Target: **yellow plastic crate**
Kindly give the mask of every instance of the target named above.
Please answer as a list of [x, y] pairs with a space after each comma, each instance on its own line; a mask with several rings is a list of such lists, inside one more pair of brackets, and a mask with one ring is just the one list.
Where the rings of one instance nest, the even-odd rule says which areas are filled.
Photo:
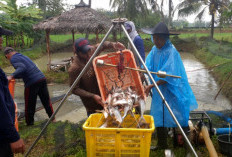
[[[110, 157], [148, 157], [150, 152], [151, 136], [155, 129], [153, 117], [148, 115], [144, 115], [145, 120], [149, 124], [149, 128], [145, 129], [141, 128], [136, 128], [137, 124], [134, 117], [128, 115], [125, 119], [122, 125], [123, 128], [99, 128], [105, 121], [105, 120], [102, 114], [96, 113], [98, 114], [92, 114], [86, 121], [83, 125], [83, 129], [85, 130], [87, 157], [92, 157], [103, 156]], [[139, 115], [135, 115], [136, 119], [140, 117]]]

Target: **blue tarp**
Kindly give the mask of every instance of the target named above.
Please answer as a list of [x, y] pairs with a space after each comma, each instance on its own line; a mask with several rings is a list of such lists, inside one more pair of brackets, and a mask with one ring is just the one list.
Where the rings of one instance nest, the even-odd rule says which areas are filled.
[[[159, 72], [157, 71], [164, 71], [168, 74], [174, 75], [181, 76], [181, 79], [172, 77], [160, 78], [156, 76], [158, 75], [152, 74], [153, 78], [157, 81], [161, 79], [168, 83], [158, 86], [164, 96], [169, 105], [172, 110], [178, 121], [182, 127], [188, 126], [189, 112], [197, 108], [198, 106], [194, 95], [188, 81], [184, 66], [179, 53], [168, 39], [164, 46], [160, 49], [156, 48], [156, 46], [153, 47], [146, 59], [146, 65], [149, 71]], [[154, 117], [155, 125], [157, 127], [175, 127], [177, 126], [175, 122], [169, 112], [160, 96], [155, 88], [152, 88], [153, 94], [152, 99], [151, 110], [150, 114]]]

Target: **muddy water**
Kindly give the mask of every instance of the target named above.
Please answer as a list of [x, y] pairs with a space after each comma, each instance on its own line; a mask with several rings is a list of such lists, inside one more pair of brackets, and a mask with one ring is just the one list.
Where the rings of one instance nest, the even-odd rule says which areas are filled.
[[217, 84], [212, 76], [202, 63], [199, 62], [192, 54], [186, 53], [181, 53], [181, 56], [187, 73], [188, 79], [188, 80], [197, 100], [199, 106], [198, 110], [216, 110], [214, 111], [227, 110], [232, 109], [232, 105], [228, 99], [220, 93], [216, 99], [215, 101], [214, 98], [216, 94], [217, 94], [220, 88]]
[[[232, 105], [223, 95], [219, 94], [219, 95], [215, 101], [214, 98], [220, 87], [218, 86], [213, 78], [207, 69], [205, 69], [204, 65], [199, 62], [192, 54], [186, 53], [181, 53], [182, 59], [188, 76], [189, 82], [191, 86], [196, 98], [199, 105], [198, 110], [216, 110], [214, 111], [227, 110], [232, 109]], [[65, 102], [61, 108], [56, 116], [58, 120], [67, 120], [75, 122], [81, 119], [86, 118], [86, 112], [81, 102], [79, 97], [74, 95], [70, 95]], [[69, 90], [69, 86], [65, 84], [49, 84], [48, 86], [51, 99], [52, 98], [60, 96], [64, 94]], [[18, 104], [19, 110], [24, 111], [24, 98], [23, 94], [24, 90], [23, 86], [23, 82], [17, 82], [15, 90], [15, 100]], [[41, 58], [34, 61], [42, 71], [47, 69], [47, 55]], [[70, 57], [74, 54], [70, 52], [68, 53], [57, 53], [52, 55], [52, 61], [56, 61]], [[35, 120], [40, 120], [48, 117], [47, 116], [46, 113], [42, 110], [37, 112], [35, 116]], [[8, 73], [12, 73], [14, 70], [11, 66], [3, 70]], [[147, 99], [147, 109], [149, 109], [150, 103], [150, 99]], [[59, 102], [53, 105], [55, 110], [59, 104]], [[37, 107], [41, 105], [41, 103], [37, 101]]]
[[[57, 53], [53, 53], [51, 56], [51, 62], [54, 62], [68, 58], [71, 58], [69, 57], [73, 56], [73, 52], [61, 52]], [[39, 69], [43, 71], [47, 69], [48, 58], [47, 55], [44, 55], [44, 56], [38, 59], [34, 60], [34, 62], [39, 68]], [[3, 70], [7, 73], [12, 73], [14, 70], [15, 69], [11, 66], [6, 68]]]

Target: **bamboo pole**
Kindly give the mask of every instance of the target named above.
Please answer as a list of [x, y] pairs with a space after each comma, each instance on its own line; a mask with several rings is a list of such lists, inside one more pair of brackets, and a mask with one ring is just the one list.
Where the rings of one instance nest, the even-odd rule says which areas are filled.
[[[150, 71], [151, 74], [155, 74], [160, 76], [158, 77], [163, 77], [167, 76], [177, 78], [181, 78], [181, 76], [172, 75], [164, 73], [158, 72], [152, 72]], [[104, 63], [103, 60], [98, 60], [97, 63], [97, 65], [101, 65], [99, 66], [104, 65], [113, 67], [117, 67], [119, 65], [107, 64], [109, 63]], [[145, 73], [147, 73], [146, 70], [140, 69], [129, 67], [125, 67], [123, 68], [133, 70]]]
[[50, 37], [49, 39], [50, 30], [46, 30], [46, 45], [48, 56], [48, 62], [47, 67], [47, 71], [50, 71], [51, 69], [50, 64], [51, 66], [51, 60], [50, 47]]
[[75, 56], [75, 44], [74, 46], [75, 42], [75, 34], [74, 30], [70, 31], [72, 32], [72, 36], [73, 48], [73, 52]]

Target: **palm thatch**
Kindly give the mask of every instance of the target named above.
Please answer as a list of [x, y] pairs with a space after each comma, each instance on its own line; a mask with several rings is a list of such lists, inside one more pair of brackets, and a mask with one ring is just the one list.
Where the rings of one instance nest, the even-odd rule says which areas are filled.
[[111, 24], [111, 20], [103, 14], [92, 9], [87, 7], [79, 7], [75, 6], [77, 7], [69, 11], [65, 12], [58, 16], [50, 18], [40, 22], [32, 27], [36, 30], [48, 30], [58, 32], [62, 32], [77, 31], [81, 33], [86, 32], [94, 32], [94, 33], [109, 29], [109, 28]]
[[77, 7], [69, 11], [63, 13], [59, 16], [58, 21], [63, 23], [60, 25], [60, 29], [62, 30], [64, 29], [68, 30], [72, 30], [76, 31], [83, 32], [86, 30], [90, 31], [91, 32], [96, 32], [96, 30], [100, 30], [98, 31], [109, 29], [109, 28], [111, 24], [111, 20], [103, 14], [92, 9], [87, 7]]
[[56, 30], [57, 27], [59, 27], [58, 18], [58, 16], [54, 17], [52, 17], [42, 21], [37, 24], [36, 23], [33, 27], [34, 30]]

